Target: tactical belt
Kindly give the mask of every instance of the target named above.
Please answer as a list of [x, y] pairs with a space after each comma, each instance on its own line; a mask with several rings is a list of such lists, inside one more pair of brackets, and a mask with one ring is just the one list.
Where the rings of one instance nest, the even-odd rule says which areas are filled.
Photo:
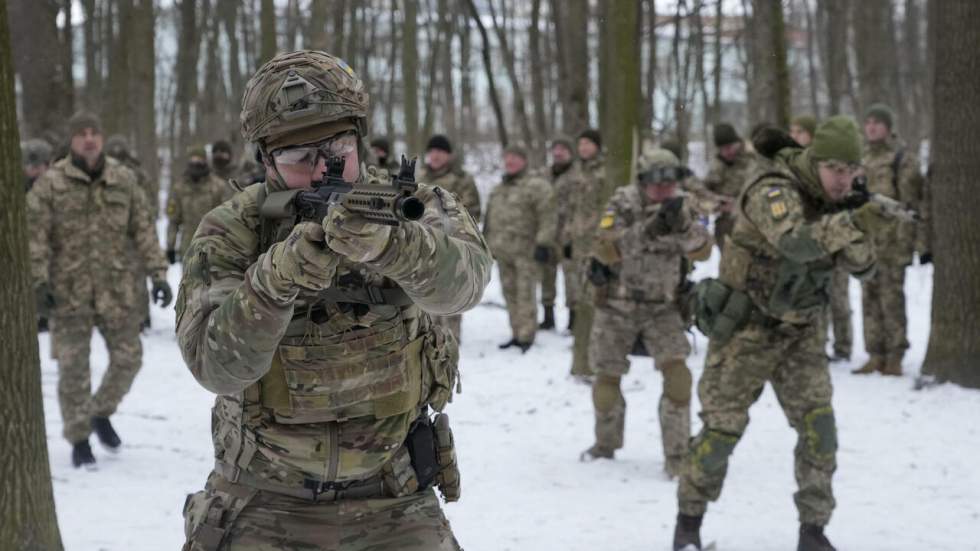
[[[380, 474], [361, 480], [340, 482], [306, 479], [301, 486], [293, 486], [282, 484], [255, 476], [246, 470], [241, 470], [236, 483], [263, 491], [271, 492], [313, 502], [338, 501], [348, 499], [364, 499], [385, 497], [383, 479]], [[226, 468], [224, 462], [217, 460], [215, 470], [224, 476]]]
[[401, 288], [383, 288], [371, 286], [356, 288], [328, 288], [318, 293], [318, 298], [327, 302], [344, 303], [356, 303], [374, 305], [388, 305], [402, 307], [411, 305], [414, 303]]

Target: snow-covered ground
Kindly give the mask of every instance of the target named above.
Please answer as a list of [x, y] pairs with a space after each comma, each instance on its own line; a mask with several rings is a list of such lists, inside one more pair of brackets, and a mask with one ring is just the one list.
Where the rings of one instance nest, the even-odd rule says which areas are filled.
[[[571, 337], [545, 331], [527, 354], [495, 347], [510, 336], [498, 281], [494, 281], [484, 297], [484, 304], [464, 316], [462, 357], [463, 391], [449, 408], [458, 443], [463, 480], [463, 500], [445, 507], [457, 536], [468, 551], [545, 550], [669, 550], [676, 508], [675, 483], [664, 478], [656, 407], [662, 381], [648, 358], [638, 358], [625, 382], [628, 410], [626, 445], [614, 461], [579, 463], [577, 454], [592, 443], [592, 410], [589, 388], [568, 379]], [[860, 289], [855, 281], [850, 288], [857, 332], [853, 362], [832, 366], [841, 446], [835, 487], [839, 506], [827, 533], [842, 551], [928, 551], [980, 549], [980, 430], [972, 422], [980, 410], [980, 393], [946, 385], [920, 392], [910, 390], [927, 342], [931, 287], [931, 268], [909, 269], [908, 286], [911, 348], [904, 378], [853, 377], [848, 371], [865, 360], [860, 334]], [[58, 515], [67, 551], [176, 550], [183, 542], [181, 510], [185, 495], [201, 488], [212, 465], [209, 419], [212, 396], [199, 387], [183, 365], [174, 337], [174, 312], [153, 308], [153, 328], [144, 338], [144, 368], [113, 421], [125, 442], [116, 456], [93, 444], [99, 464], [94, 473], [71, 468], [69, 446], [60, 436], [62, 425], [56, 399], [57, 368], [49, 356], [49, 336], [40, 336], [45, 411]], [[795, 549], [797, 522], [791, 495], [794, 490], [792, 454], [795, 438], [769, 388], [752, 409], [752, 423], [735, 452], [721, 500], [711, 507], [702, 532], [706, 541], [718, 541], [723, 551]], [[103, 341], [94, 337], [92, 363], [97, 382], [107, 362]], [[689, 363], [697, 377], [702, 371], [706, 340], [698, 335]], [[180, 273], [172, 267], [168, 276], [175, 289]], [[699, 274], [715, 271], [715, 258]], [[568, 315], [561, 309], [558, 322], [563, 325]]]

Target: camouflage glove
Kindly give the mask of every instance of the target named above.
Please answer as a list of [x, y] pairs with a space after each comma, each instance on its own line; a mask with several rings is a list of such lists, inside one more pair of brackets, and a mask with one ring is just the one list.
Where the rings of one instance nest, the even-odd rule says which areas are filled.
[[167, 307], [171, 302], [173, 298], [173, 293], [167, 281], [160, 279], [154, 279], [152, 282], [152, 289], [151, 294], [154, 303], [158, 304], [162, 307]]
[[271, 278], [276, 287], [297, 287], [313, 291], [319, 291], [330, 286], [340, 258], [324, 246], [324, 229], [314, 222], [305, 222], [296, 225], [284, 241], [274, 244], [267, 253], [271, 266]]
[[552, 258], [552, 253], [550, 247], [543, 245], [536, 245], [533, 253], [533, 257], [535, 261], [541, 264], [546, 264], [550, 262]]
[[859, 230], [866, 234], [876, 234], [891, 224], [892, 220], [887, 214], [884, 207], [880, 204], [876, 202], [867, 202], [859, 208], [851, 212], [851, 217], [854, 224]]
[[45, 282], [36, 286], [35, 289], [36, 305], [38, 316], [44, 318], [49, 317], [51, 312], [56, 306], [56, 302], [49, 284]]
[[371, 223], [359, 215], [352, 213], [342, 206], [331, 207], [330, 212], [324, 220], [322, 228], [326, 235], [327, 246], [335, 252], [355, 262], [362, 263], [369, 262], [376, 259], [382, 255], [390, 242], [392, 234], [392, 227], [387, 225]]

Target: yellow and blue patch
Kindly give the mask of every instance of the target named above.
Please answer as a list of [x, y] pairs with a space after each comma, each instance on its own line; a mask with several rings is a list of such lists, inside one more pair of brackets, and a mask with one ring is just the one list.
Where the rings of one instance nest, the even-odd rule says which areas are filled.
[[775, 220], [780, 220], [788, 215], [788, 205], [787, 205], [781, 189], [777, 187], [771, 187], [767, 193], [767, 197], [769, 201], [770, 211], [771, 214]]
[[600, 221], [599, 225], [600, 229], [609, 229], [614, 226], [615, 218], [615, 211], [612, 209], [607, 209], [604, 214]]

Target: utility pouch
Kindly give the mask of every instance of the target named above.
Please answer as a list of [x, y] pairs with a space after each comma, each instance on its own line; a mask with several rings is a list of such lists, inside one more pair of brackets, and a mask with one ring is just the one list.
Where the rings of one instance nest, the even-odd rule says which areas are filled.
[[432, 423], [425, 414], [413, 423], [406, 439], [405, 446], [408, 450], [413, 468], [416, 474], [419, 489], [429, 488], [435, 480], [439, 470], [434, 429]]
[[184, 551], [217, 551], [221, 546], [227, 532], [232, 526], [241, 512], [256, 495], [257, 491], [247, 487], [229, 483], [213, 475], [208, 488], [187, 496], [183, 511], [186, 541], [182, 549]]
[[696, 301], [695, 314], [697, 327], [711, 339], [720, 342], [725, 342], [736, 332], [746, 325], [753, 310], [753, 306], [747, 294], [729, 287], [716, 279], [709, 278], [701, 281], [695, 287], [694, 293]]
[[432, 422], [434, 430], [439, 471], [436, 477], [436, 484], [446, 502], [454, 502], [459, 500], [461, 493], [460, 474], [456, 457], [454, 438], [449, 423], [449, 417], [445, 414], [437, 414]]

